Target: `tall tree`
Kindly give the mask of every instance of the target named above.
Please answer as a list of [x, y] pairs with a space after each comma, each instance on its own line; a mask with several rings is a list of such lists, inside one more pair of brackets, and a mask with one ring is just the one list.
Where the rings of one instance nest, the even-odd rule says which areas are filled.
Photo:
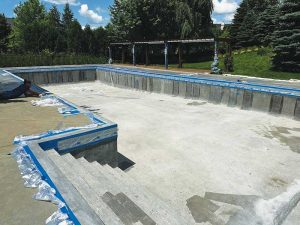
[[7, 22], [6, 18], [4, 14], [0, 14], [0, 53], [2, 52], [6, 52], [8, 47], [8, 39], [11, 29], [8, 23]]
[[70, 5], [67, 3], [64, 8], [62, 18], [62, 22], [64, 33], [65, 51], [70, 52], [72, 48], [72, 46], [71, 46], [74, 41], [71, 39], [73, 39], [72, 32], [70, 31], [74, 30], [74, 17], [73, 13], [70, 8]]
[[179, 26], [180, 32], [180, 38], [196, 38], [207, 37], [212, 35], [211, 30], [210, 31], [212, 24], [211, 15], [213, 8], [213, 2], [210, 0], [181, 0], [176, 3], [176, 18], [179, 23], [180, 27]]
[[95, 45], [95, 38], [94, 33], [90, 26], [91, 25], [86, 25], [83, 31], [83, 37], [82, 50], [84, 53], [91, 54], [95, 54], [95, 49], [94, 51]]
[[69, 47], [68, 51], [70, 52], [77, 53], [82, 53], [83, 51], [82, 45], [82, 41], [84, 37], [83, 36], [83, 31], [80, 23], [76, 20], [76, 19], [71, 23], [69, 32], [70, 36], [68, 38], [68, 47]]
[[233, 20], [233, 23], [230, 30], [230, 34], [233, 44], [235, 48], [248, 47], [248, 46], [261, 44], [262, 40], [257, 39], [253, 36], [255, 32], [259, 16], [271, 5], [275, 5], [278, 4], [278, 0], [243, 0], [238, 8]]
[[124, 1], [115, 0], [114, 3], [110, 9], [111, 17], [111, 23], [109, 26], [110, 33], [116, 38], [130, 41], [139, 40], [164, 39], [173, 37], [177, 33], [177, 24], [175, 20], [176, 15], [175, 12], [175, 0], [168, 0], [164, 1], [158, 0], [147, 0], [143, 1], [137, 0], [122, 0]]
[[44, 38], [45, 34], [46, 26], [46, 12], [45, 7], [41, 4], [39, 0], [30, 0], [19, 4], [14, 10], [16, 17], [14, 21], [14, 24], [11, 35], [11, 39], [10, 46], [16, 50], [22, 51], [26, 51], [39, 52], [45, 48], [46, 43]]
[[276, 69], [284, 71], [300, 72], [300, 0], [285, 0], [281, 6], [280, 9], [279, 25], [277, 27], [274, 33], [274, 38], [273, 45], [275, 57], [274, 55], [273, 59], [273, 64]]
[[257, 18], [254, 27], [254, 35], [253, 33], [254, 38], [258, 41], [260, 45], [266, 46], [270, 45], [272, 40], [274, 31], [278, 23], [279, 7], [278, 3], [273, 5], [269, 5]]
[[109, 42], [108, 37], [108, 30], [102, 27], [100, 27], [94, 30], [94, 35], [95, 39], [94, 48], [95, 54], [99, 55], [102, 54], [104, 55], [108, 46]]
[[63, 48], [63, 37], [62, 30], [63, 32], [62, 26], [61, 17], [60, 13], [55, 5], [53, 5], [50, 9], [47, 15], [47, 28], [46, 37], [48, 41], [47, 42], [47, 48], [53, 52], [58, 52], [62, 50]]

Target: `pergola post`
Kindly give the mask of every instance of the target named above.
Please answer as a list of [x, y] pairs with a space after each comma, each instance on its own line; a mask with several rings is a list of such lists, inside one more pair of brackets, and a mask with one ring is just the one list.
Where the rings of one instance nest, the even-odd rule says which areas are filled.
[[135, 44], [133, 44], [132, 47], [132, 52], [133, 62], [133, 66], [136, 66], [136, 62], [135, 51]]
[[182, 60], [182, 45], [183, 44], [179, 43], [178, 48], [178, 68], [182, 68], [183, 67], [182, 63], [183, 65]]
[[112, 62], [112, 51], [111, 46], [108, 47], [109, 53], [109, 62], [107, 63], [112, 64], [113, 60]]
[[165, 57], [165, 69], [168, 69], [168, 43], [166, 40], [165, 45], [164, 53]]
[[149, 46], [150, 45], [146, 44], [145, 51], [145, 65], [148, 66], [149, 64]]
[[122, 47], [122, 64], [125, 64], [125, 49], [123, 44]]

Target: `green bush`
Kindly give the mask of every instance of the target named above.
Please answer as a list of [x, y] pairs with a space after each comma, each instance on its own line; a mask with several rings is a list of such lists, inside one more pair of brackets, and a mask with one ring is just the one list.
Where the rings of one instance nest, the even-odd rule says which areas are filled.
[[37, 66], [45, 66], [60, 65], [93, 64], [103, 64], [107, 63], [107, 58], [102, 56], [83, 55], [67, 54], [50, 54], [46, 52], [42, 54], [33, 54], [29, 53], [25, 54], [0, 54], [0, 67], [14, 67]]

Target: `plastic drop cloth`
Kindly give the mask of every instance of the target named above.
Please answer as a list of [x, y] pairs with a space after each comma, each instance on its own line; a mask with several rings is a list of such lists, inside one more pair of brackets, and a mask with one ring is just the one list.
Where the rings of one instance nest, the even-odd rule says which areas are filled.
[[98, 127], [98, 124], [89, 124], [89, 125], [77, 127], [70, 127], [65, 129], [59, 130], [50, 130], [46, 132], [44, 132], [40, 134], [25, 136], [23, 136], [21, 135], [14, 138], [14, 143], [16, 144], [24, 141], [28, 141], [37, 140], [43, 138], [48, 137], [59, 134], [64, 133], [65, 133], [82, 129], [89, 129]]
[[40, 100], [33, 100], [31, 101], [32, 105], [37, 106], [45, 107], [54, 106], [59, 106], [64, 105], [54, 96], [44, 95], [46, 96], [42, 96]]
[[22, 142], [17, 145], [15, 149], [12, 153], [13, 158], [17, 161], [18, 167], [22, 176], [24, 180], [24, 186], [28, 188], [38, 188], [38, 192], [32, 196], [33, 198], [40, 201], [47, 201], [52, 203], [58, 206], [58, 210], [51, 215], [46, 221], [46, 225], [73, 225], [74, 223], [70, 220], [68, 215], [62, 212], [62, 208], [66, 207], [65, 203], [58, 198], [57, 198], [55, 189], [50, 186], [45, 180], [43, 180], [41, 172], [37, 168], [29, 154], [28, 155], [24, 148], [27, 142]]

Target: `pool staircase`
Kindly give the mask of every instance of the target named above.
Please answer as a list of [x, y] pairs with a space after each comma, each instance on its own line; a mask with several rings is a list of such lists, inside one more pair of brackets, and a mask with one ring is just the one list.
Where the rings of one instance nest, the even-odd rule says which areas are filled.
[[90, 163], [83, 158], [76, 159], [70, 154], [60, 155], [53, 149], [48, 151], [40, 151], [38, 156], [43, 158], [41, 163], [44, 168], [48, 168], [47, 172], [52, 181], [55, 183], [62, 196], [81, 224], [130, 225], [153, 225], [157, 224], [166, 225], [176, 225], [193, 224], [190, 218], [186, 218], [180, 212], [169, 205], [153, 193], [135, 182], [136, 181], [119, 168], [113, 168], [108, 165], [101, 165], [97, 162]]

